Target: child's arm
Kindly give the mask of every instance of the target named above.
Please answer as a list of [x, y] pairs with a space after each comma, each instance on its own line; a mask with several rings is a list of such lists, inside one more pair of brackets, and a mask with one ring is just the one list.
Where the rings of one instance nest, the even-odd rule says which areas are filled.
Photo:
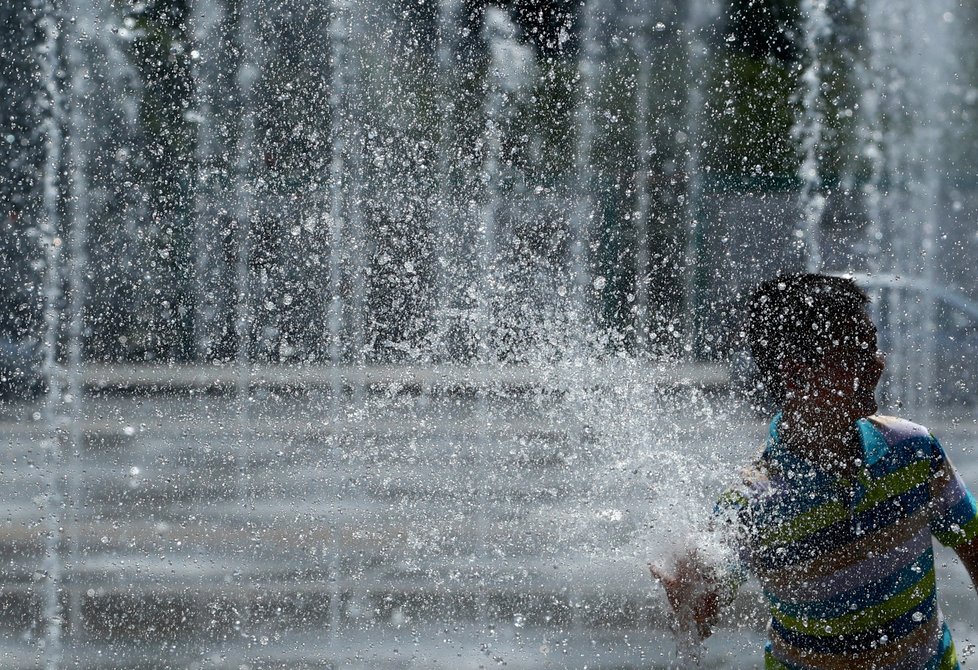
[[978, 503], [948, 458], [938, 439], [931, 435], [932, 447], [931, 463], [932, 477], [932, 497], [933, 507], [931, 523], [931, 530], [940, 542], [946, 546], [953, 548], [966, 568], [976, 589], [978, 589]]
[[662, 584], [671, 607], [679, 618], [681, 627], [683, 618], [691, 615], [700, 639], [709, 637], [720, 613], [722, 588], [716, 578], [714, 571], [707, 567], [697, 556], [694, 550], [677, 559], [675, 574], [669, 574], [657, 566], [650, 564], [649, 568], [653, 578]]
[[978, 589], [978, 536], [970, 541], [956, 548], [955, 551], [968, 572], [977, 591]]

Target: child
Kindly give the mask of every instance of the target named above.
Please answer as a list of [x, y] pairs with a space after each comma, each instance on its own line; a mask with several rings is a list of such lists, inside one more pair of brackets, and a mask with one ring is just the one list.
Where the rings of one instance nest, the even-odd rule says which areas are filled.
[[650, 565], [654, 577], [660, 580], [675, 611], [691, 611], [700, 637], [707, 637], [723, 600], [731, 599], [741, 567], [758, 577], [771, 612], [765, 656], [765, 669], [954, 669], [959, 667], [951, 637], [936, 599], [932, 535], [955, 550], [978, 587], [978, 508], [936, 438], [921, 426], [897, 418], [878, 415], [874, 392], [885, 365], [877, 348], [876, 329], [866, 312], [867, 296], [849, 279], [813, 274], [782, 276], [761, 285], [750, 298], [745, 331], [762, 381], [781, 409], [772, 422], [766, 447], [739, 487], [725, 494], [717, 507], [717, 523], [727, 530], [742, 566], [726, 570], [708, 569], [694, 552], [678, 561], [675, 575]]

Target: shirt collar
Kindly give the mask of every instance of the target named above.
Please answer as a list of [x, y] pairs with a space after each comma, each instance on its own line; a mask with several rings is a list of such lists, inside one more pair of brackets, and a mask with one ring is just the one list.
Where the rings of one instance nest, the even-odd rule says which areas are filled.
[[[764, 458], [786, 469], [797, 469], [801, 467], [812, 467], [812, 464], [794, 455], [786, 449], [780, 439], [779, 430], [782, 419], [782, 413], [778, 412], [772, 420], [769, 427], [769, 435], [764, 452]], [[888, 451], [888, 445], [883, 435], [869, 419], [861, 418], [855, 422], [859, 433], [860, 443], [863, 453], [863, 466], [871, 466], [878, 462]]]
[[888, 445], [886, 440], [882, 433], [870, 419], [862, 418], [857, 421], [857, 425], [859, 430], [860, 438], [864, 453], [864, 463], [868, 466], [872, 466], [885, 456], [888, 451]]

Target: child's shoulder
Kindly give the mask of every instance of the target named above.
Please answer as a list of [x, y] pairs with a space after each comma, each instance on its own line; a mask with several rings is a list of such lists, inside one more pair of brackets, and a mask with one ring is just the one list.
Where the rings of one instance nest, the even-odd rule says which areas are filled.
[[771, 464], [765, 456], [765, 448], [762, 446], [748, 465], [741, 468], [739, 472], [741, 484], [746, 488], [755, 490], [766, 487], [769, 483], [772, 477]]
[[879, 432], [890, 447], [903, 443], [914, 438], [927, 439], [932, 438], [929, 429], [921, 425], [899, 417], [883, 415], [874, 415], [866, 418]]

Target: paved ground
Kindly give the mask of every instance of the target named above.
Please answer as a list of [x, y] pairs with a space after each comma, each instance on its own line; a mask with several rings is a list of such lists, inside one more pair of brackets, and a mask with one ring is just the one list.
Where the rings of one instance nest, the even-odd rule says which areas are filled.
[[[415, 385], [387, 384], [333, 398], [328, 388], [270, 385], [253, 389], [249, 399], [192, 386], [100, 392], [86, 396], [82, 420], [52, 428], [35, 405], [9, 404], [0, 407], [1, 557], [5, 561], [0, 599], [3, 667], [38, 667], [45, 578], [46, 499], [55, 484], [66, 496], [58, 554], [66, 616], [66, 656], [83, 668], [233, 667], [343, 668], [639, 668], [676, 666], [674, 641], [666, 630], [662, 598], [645, 573], [646, 560], [664, 557], [708, 510], [715, 492], [757, 445], [764, 426], [724, 400], [626, 371], [609, 385], [568, 383], [556, 390], [538, 383], [428, 391]], [[703, 667], [756, 668], [762, 629], [756, 591], [749, 586], [740, 597], [725, 628], [707, 645]], [[940, 585], [962, 649], [977, 640], [978, 607], [961, 568], [950, 558]], [[939, 430], [969, 479], [978, 486], [975, 428], [944, 421]], [[51, 463], [46, 445], [54, 437], [61, 459]]]

